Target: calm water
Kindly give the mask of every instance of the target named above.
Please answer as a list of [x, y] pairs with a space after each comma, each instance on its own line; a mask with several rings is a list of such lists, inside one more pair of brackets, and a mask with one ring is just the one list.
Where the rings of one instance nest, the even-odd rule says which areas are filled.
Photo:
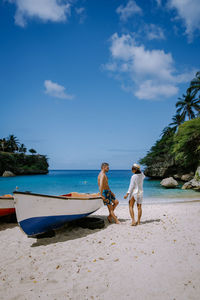
[[[0, 177], [0, 195], [12, 193], [18, 185], [20, 191], [28, 191], [47, 194], [58, 195], [65, 194], [73, 191], [86, 193], [85, 192], [93, 193], [98, 191], [97, 178], [99, 171], [77, 170], [52, 170], [46, 175], [35, 175], [11, 177], [7, 178]], [[198, 192], [187, 190], [181, 190], [181, 185], [175, 189], [165, 189], [160, 186], [160, 181], [156, 180], [150, 180], [147, 178], [144, 182], [144, 202], [148, 203], [163, 202], [168, 202], [179, 201], [184, 198], [186, 200], [191, 199], [200, 199], [200, 193]], [[123, 197], [127, 190], [129, 185], [129, 181], [132, 174], [131, 171], [123, 170], [109, 171], [108, 175], [110, 187], [116, 195], [119, 200], [122, 204], [126, 204], [128, 200], [124, 200]]]

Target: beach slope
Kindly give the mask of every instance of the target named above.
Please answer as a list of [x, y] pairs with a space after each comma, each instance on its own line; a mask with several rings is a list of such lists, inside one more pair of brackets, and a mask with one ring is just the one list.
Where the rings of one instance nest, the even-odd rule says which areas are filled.
[[90, 299], [133, 299], [137, 300], [166, 299], [200, 299], [200, 228], [199, 224], [200, 214], [200, 202], [193, 202], [189, 203], [157, 204], [143, 206], [142, 224], [131, 228], [128, 207], [124, 206], [117, 208], [116, 213], [121, 221], [120, 225], [113, 224], [109, 225], [106, 220], [107, 211], [106, 206], [95, 213], [106, 221], [105, 229], [93, 230], [85, 229], [74, 226], [68, 225], [58, 231], [55, 237], [42, 239], [32, 239], [23, 234], [16, 224], [0, 223], [0, 299], [29, 299], [75, 299], [79, 300]]

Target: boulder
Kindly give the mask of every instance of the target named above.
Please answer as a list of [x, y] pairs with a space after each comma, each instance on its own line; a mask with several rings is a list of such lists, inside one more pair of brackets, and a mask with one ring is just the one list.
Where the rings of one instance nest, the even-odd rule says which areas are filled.
[[176, 174], [172, 176], [174, 177], [172, 178], [179, 180], [181, 180], [182, 175], [180, 174]]
[[200, 192], [200, 166], [199, 166], [196, 171], [195, 173], [195, 177], [191, 180], [190, 181], [185, 183], [182, 187], [182, 189], [192, 189], [199, 190]]
[[178, 186], [178, 182], [172, 177], [167, 178], [163, 179], [160, 183], [163, 187], [170, 188], [176, 188], [174, 187]]
[[3, 175], [1, 176], [4, 177], [11, 177], [16, 176], [13, 172], [9, 171], [4, 171]]
[[182, 175], [180, 179], [183, 181], [187, 182], [193, 179], [194, 176], [191, 174], [184, 174], [186, 175]]
[[182, 187], [182, 189], [191, 189], [200, 190], [200, 181], [196, 180], [197, 179], [194, 179], [190, 180], [191, 181], [185, 183]]

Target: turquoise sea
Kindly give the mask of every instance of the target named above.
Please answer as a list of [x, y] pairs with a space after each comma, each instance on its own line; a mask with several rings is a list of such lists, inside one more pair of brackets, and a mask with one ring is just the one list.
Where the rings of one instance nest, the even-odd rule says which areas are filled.
[[[53, 195], [60, 195], [72, 192], [72, 191], [88, 193], [98, 192], [97, 177], [100, 170], [50, 170], [47, 175], [39, 175], [19, 176], [6, 178], [0, 177], [0, 195], [7, 194], [11, 194], [17, 186], [20, 191], [28, 191]], [[144, 186], [144, 203], [151, 203], [174, 202], [176, 201], [200, 199], [200, 193], [193, 191], [181, 189], [181, 184], [175, 189], [167, 189], [160, 187], [160, 180], [151, 180], [145, 177]], [[132, 174], [130, 170], [110, 170], [108, 174], [110, 187], [115, 194], [118, 200], [123, 204], [127, 204], [127, 200], [124, 200], [123, 197], [127, 190], [129, 185], [129, 181]]]

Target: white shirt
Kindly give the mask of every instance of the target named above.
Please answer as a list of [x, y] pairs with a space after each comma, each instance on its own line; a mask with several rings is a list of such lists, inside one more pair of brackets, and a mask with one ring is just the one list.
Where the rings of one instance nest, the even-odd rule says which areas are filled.
[[142, 195], [143, 193], [143, 182], [145, 177], [146, 176], [142, 173], [138, 174], [133, 174], [131, 178], [129, 188], [127, 193], [130, 195]]

